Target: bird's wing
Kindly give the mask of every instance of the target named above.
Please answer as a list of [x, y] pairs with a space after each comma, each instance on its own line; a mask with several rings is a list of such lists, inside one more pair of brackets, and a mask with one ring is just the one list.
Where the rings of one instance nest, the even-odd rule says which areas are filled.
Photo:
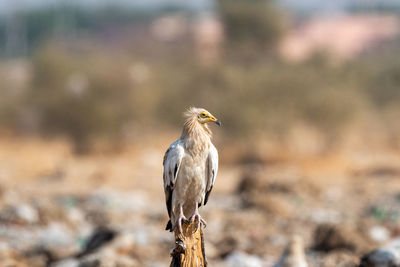
[[176, 180], [184, 154], [184, 150], [183, 146], [179, 140], [170, 145], [165, 154], [163, 160], [164, 170], [163, 174], [164, 188], [166, 200], [166, 204], [169, 216], [171, 216], [172, 195], [175, 185]]
[[217, 175], [218, 169], [218, 152], [214, 145], [212, 143], [209, 150], [209, 152], [208, 157], [206, 163], [206, 189], [204, 201], [205, 206], [207, 202], [212, 189]]

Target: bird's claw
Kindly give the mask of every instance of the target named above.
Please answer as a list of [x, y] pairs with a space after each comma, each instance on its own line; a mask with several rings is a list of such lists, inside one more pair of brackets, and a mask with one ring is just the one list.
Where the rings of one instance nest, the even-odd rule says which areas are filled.
[[183, 234], [182, 225], [182, 221], [186, 222], [188, 221], [186, 217], [184, 216], [179, 216], [179, 218], [178, 218], [176, 223], [178, 227], [179, 232], [182, 236]]
[[199, 216], [201, 215], [197, 213], [198, 214], [193, 214], [190, 219], [189, 221], [192, 222], [196, 220], [196, 217], [198, 222], [195, 230], [196, 231], [197, 231], [201, 224], [201, 222], [204, 226], [205, 228], [207, 225], [207, 224], [205, 220], [201, 218], [203, 217]]

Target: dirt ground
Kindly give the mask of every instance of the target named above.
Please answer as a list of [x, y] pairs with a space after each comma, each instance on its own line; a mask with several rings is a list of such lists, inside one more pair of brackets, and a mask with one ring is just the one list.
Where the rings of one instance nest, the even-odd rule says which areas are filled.
[[[170, 259], [169, 252], [173, 245], [173, 235], [164, 230], [167, 219], [162, 181], [162, 161], [163, 153], [174, 138], [169, 135], [148, 142], [138, 143], [126, 147], [120, 152], [101, 152], [84, 156], [73, 155], [69, 144], [62, 140], [46, 140], [27, 138], [0, 138], [0, 256], [5, 266], [168, 266]], [[309, 266], [355, 266], [363, 254], [395, 238], [400, 235], [400, 160], [397, 153], [386, 151], [345, 151], [309, 156], [288, 155], [276, 157], [266, 149], [265, 156], [257, 154], [239, 158], [240, 150], [233, 153], [228, 149], [220, 148], [221, 165], [217, 179], [208, 204], [200, 212], [208, 223], [204, 230], [206, 254], [210, 266], [274, 266], [293, 237], [305, 245], [299, 249], [304, 252]]]

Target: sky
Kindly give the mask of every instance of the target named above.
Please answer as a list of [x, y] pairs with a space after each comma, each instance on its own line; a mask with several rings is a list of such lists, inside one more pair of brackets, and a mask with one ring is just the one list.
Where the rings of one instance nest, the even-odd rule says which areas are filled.
[[[64, 4], [70, 4], [93, 8], [94, 7], [101, 7], [107, 5], [115, 5], [146, 9], [153, 9], [172, 5], [195, 10], [211, 10], [215, 0], [0, 0], [0, 14], [6, 14], [15, 10], [49, 7]], [[295, 11], [316, 12], [340, 12], [344, 10], [349, 6], [354, 4], [367, 7], [370, 6], [395, 6], [400, 7], [400, 0], [275, 0], [279, 3], [286, 7]]]

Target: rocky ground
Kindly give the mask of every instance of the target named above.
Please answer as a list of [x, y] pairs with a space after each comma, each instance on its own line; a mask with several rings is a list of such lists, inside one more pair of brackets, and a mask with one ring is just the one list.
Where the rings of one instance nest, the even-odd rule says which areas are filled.
[[[400, 252], [396, 238], [400, 238], [400, 160], [396, 154], [387, 151], [378, 153], [352, 152], [303, 157], [282, 157], [274, 160], [257, 154], [246, 158], [236, 158], [226, 152], [227, 160], [223, 160], [209, 203], [201, 212], [209, 225], [204, 229], [206, 254], [210, 266], [306, 266], [300, 263], [307, 262], [309, 266], [357, 266], [361, 261], [362, 256], [376, 248], [397, 244], [392, 253], [394, 257]], [[163, 230], [167, 220], [161, 177], [163, 153], [170, 139], [156, 141], [151, 148], [136, 145], [121, 152], [98, 153], [88, 156], [74, 156], [68, 144], [61, 141], [16, 140], [8, 138], [0, 141], [0, 258], [3, 266], [167, 266], [170, 260], [169, 252], [173, 245], [173, 235]], [[363, 266], [377, 266], [370, 263], [371, 259], [364, 256]], [[381, 259], [380, 250], [371, 256]]]

